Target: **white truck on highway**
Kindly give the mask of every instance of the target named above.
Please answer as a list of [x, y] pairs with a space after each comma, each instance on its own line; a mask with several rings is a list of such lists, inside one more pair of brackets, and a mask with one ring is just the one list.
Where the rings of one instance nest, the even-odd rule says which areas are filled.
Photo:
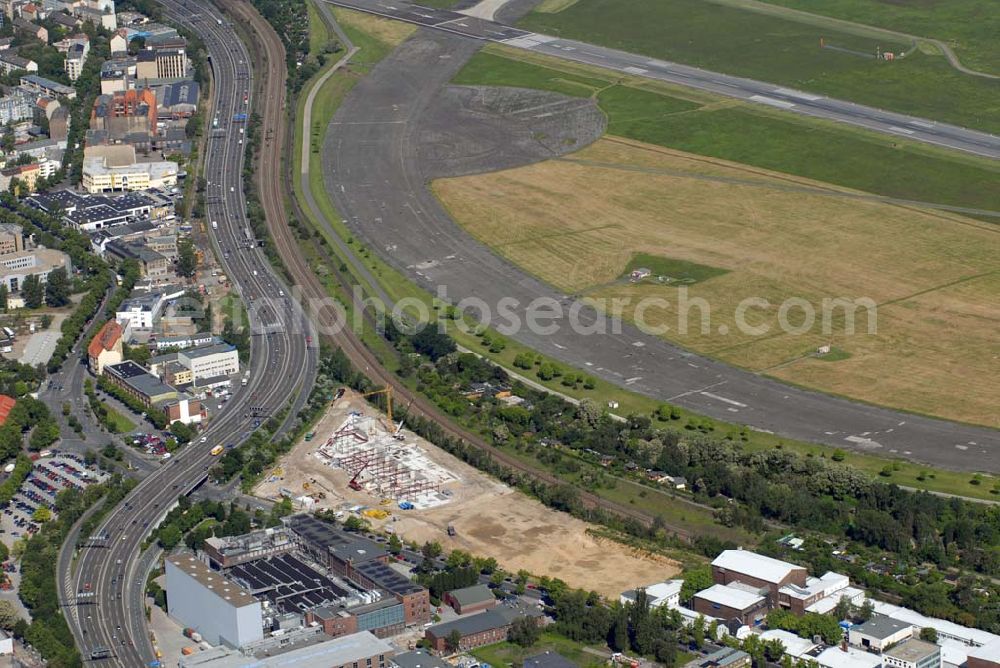
[[217, 221], [212, 221], [212, 228], [213, 230], [217, 230], [218, 229], [218, 225]]
[[241, 382], [241, 386], [247, 386], [249, 381], [250, 371], [246, 370], [242, 378]]

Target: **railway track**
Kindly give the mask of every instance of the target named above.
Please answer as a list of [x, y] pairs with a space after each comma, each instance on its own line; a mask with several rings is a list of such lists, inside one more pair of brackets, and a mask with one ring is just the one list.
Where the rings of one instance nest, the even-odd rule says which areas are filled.
[[[306, 299], [317, 305], [328, 299], [328, 294], [301, 254], [287, 215], [286, 195], [292, 191], [290, 179], [298, 176], [293, 173], [282, 173], [284, 150], [289, 145], [290, 127], [285, 127], [286, 91], [285, 51], [281, 41], [271, 25], [247, 2], [239, 0], [219, 0], [220, 7], [252, 34], [251, 54], [264, 62], [255, 63], [261, 93], [257, 99], [263, 100], [260, 131], [271, 141], [262, 144], [258, 162], [257, 181], [268, 227], [281, 260]], [[479, 436], [456, 425], [425, 397], [413, 391], [382, 365], [381, 361], [367, 348], [351, 328], [344, 326], [333, 338], [354, 365], [377, 384], [391, 386], [398, 399], [409, 405], [408, 412], [435, 422], [447, 436], [460, 440], [487, 453], [496, 461], [511, 469], [553, 486], [568, 484], [551, 474], [534, 469], [492, 445]], [[654, 516], [626, 505], [613, 502], [587, 491], [578, 489], [580, 501], [587, 509], [597, 509], [650, 526], [654, 521]], [[312, 314], [322, 331], [332, 331], [339, 318], [331, 306], [317, 307]], [[684, 540], [692, 537], [687, 530], [664, 523], [665, 528]], [[289, 172], [294, 172], [295, 166], [288, 159]]]

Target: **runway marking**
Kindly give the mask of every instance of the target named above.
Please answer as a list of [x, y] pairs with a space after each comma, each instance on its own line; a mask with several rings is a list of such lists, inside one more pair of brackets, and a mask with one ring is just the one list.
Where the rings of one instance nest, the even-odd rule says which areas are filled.
[[640, 75], [644, 74], [648, 72], [648, 70], [632, 66], [630, 66], [623, 68], [623, 72], [631, 74]]
[[929, 129], [932, 129], [936, 127], [935, 123], [917, 120], [912, 120], [914, 121], [910, 121], [910, 124], [916, 126]]
[[956, 444], [954, 448], [962, 450], [964, 451], [969, 449], [969, 446], [966, 445]]
[[749, 99], [756, 102], [784, 109], [789, 109], [794, 108], [795, 104], [793, 103], [760, 95], [752, 95]]
[[741, 408], [746, 408], [747, 404], [742, 403], [719, 395], [704, 391], [703, 390], [700, 394], [709, 398], [715, 399], [729, 404]]
[[900, 127], [896, 126], [889, 126], [890, 131], [904, 134], [909, 135], [914, 135], [915, 131]]
[[862, 447], [879, 448], [884, 447], [879, 443], [871, 439], [860, 436], [848, 436], [843, 440], [853, 443]]
[[821, 96], [806, 93], [792, 89], [784, 88], [779, 88], [774, 91], [775, 93], [810, 101], [816, 101], [824, 98]]
[[627, 384], [632, 384], [642, 379], [640, 375], [635, 377], [629, 378], [625, 380], [626, 385]]

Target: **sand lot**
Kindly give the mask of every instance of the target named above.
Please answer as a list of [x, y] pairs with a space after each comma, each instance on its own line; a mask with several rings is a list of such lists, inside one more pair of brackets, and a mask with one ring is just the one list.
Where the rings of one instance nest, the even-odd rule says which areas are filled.
[[[282, 488], [301, 494], [325, 494], [326, 498], [317, 500], [316, 508], [341, 509], [358, 505], [388, 509], [393, 514], [385, 520], [371, 522], [377, 527], [389, 527], [406, 540], [439, 542], [447, 549], [461, 549], [480, 556], [492, 556], [508, 571], [527, 570], [534, 574], [558, 577], [571, 585], [614, 597], [623, 590], [664, 580], [678, 574], [677, 563], [662, 557], [642, 553], [609, 540], [598, 539], [588, 534], [586, 523], [548, 508], [523, 494], [491, 479], [425, 441], [406, 431], [406, 442], [425, 449], [431, 460], [445, 467], [460, 479], [444, 488], [452, 495], [449, 503], [432, 509], [404, 511], [390, 505], [380, 505], [380, 499], [347, 488], [348, 477], [344, 471], [326, 465], [315, 455], [318, 449], [354, 409], [370, 414], [373, 410], [355, 395], [349, 393], [332, 407], [318, 425], [314, 441], [301, 443], [278, 464], [276, 479], [263, 481], [255, 490], [255, 495], [273, 499], [278, 497]], [[447, 536], [447, 525], [455, 526], [457, 536]], [[309, 483], [309, 492], [303, 492], [303, 483]]]

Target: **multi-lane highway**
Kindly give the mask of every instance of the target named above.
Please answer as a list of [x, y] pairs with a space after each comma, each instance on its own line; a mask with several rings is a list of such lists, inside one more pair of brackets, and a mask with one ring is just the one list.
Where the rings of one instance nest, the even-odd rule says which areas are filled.
[[595, 66], [638, 77], [674, 83], [797, 113], [843, 123], [920, 142], [936, 145], [992, 158], [1000, 158], [1000, 137], [948, 124], [878, 109], [749, 79], [732, 76], [614, 49], [527, 31], [449, 10], [429, 8], [401, 0], [325, 0], [332, 4], [383, 16], [481, 41], [497, 43], [587, 65]]
[[[59, 573], [66, 616], [85, 660], [97, 649], [106, 648], [112, 656], [92, 661], [90, 665], [135, 667], [148, 664], [154, 657], [144, 617], [143, 592], [150, 559], [139, 560], [141, 542], [181, 495], [202, 484], [214, 459], [208, 451], [216, 444], [241, 443], [253, 430], [252, 406], [265, 415], [276, 412], [291, 401], [291, 417], [304, 404], [315, 377], [318, 350], [306, 342], [312, 329], [300, 307], [285, 296], [286, 289], [272, 271], [248, 227], [243, 194], [242, 169], [246, 135], [232, 119], [237, 113], [248, 113], [252, 102], [251, 71], [247, 50], [220, 13], [208, 3], [179, 0], [163, 0], [168, 19], [191, 29], [202, 37], [211, 58], [216, 129], [209, 122], [204, 174], [207, 180], [206, 207], [212, 238], [228, 276], [247, 304], [253, 331], [249, 381], [211, 422], [203, 440], [191, 444], [136, 487], [126, 500], [109, 514], [87, 547], [82, 549], [67, 573]], [[94, 593], [90, 598], [77, 596], [83, 590]]]

